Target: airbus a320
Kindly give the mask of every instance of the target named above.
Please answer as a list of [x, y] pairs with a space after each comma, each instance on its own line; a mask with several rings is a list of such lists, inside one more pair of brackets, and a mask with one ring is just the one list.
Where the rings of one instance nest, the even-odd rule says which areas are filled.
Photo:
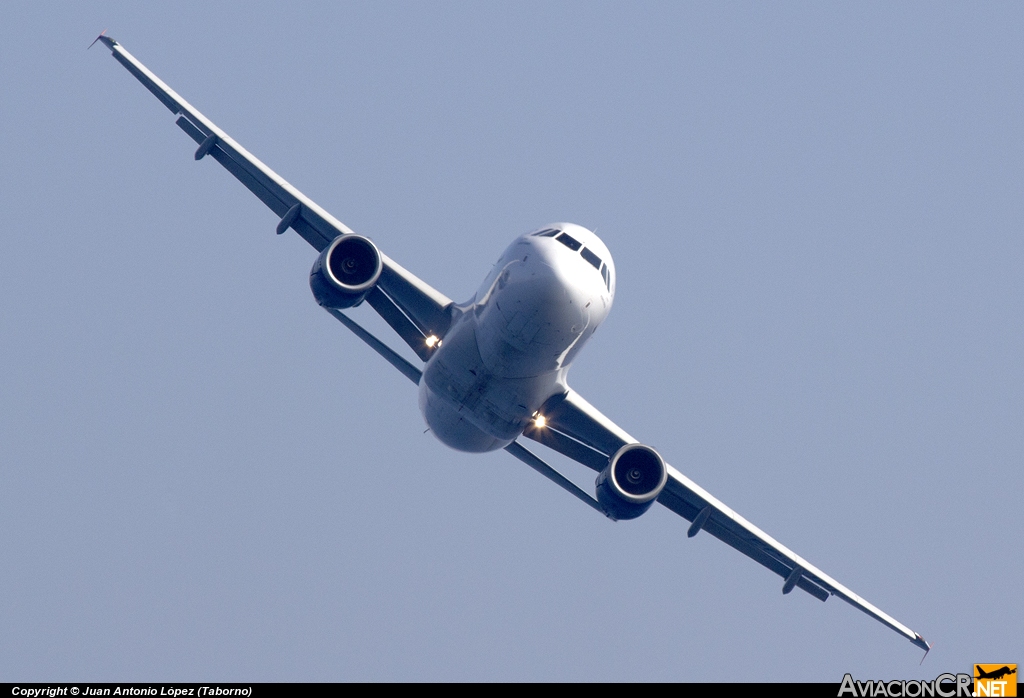
[[[457, 304], [386, 256], [369, 238], [359, 236], [263, 164], [179, 96], [113, 39], [102, 34], [97, 40], [111, 50], [113, 56], [175, 115], [177, 125], [198, 145], [194, 159], [214, 158], [278, 216], [277, 233], [294, 230], [318, 252], [308, 280], [316, 301], [418, 387], [419, 406], [430, 431], [445, 444], [460, 451], [481, 452], [503, 449], [614, 521], [635, 519], [657, 502], [689, 521], [688, 537], [705, 531], [781, 576], [784, 595], [798, 588], [823, 601], [836, 595], [927, 651], [931, 648], [922, 636], [843, 586], [760, 530], [669, 464], [651, 447], [637, 441], [567, 385], [567, 370], [611, 309], [616, 287], [615, 266], [607, 247], [592, 231], [571, 223], [550, 224], [513, 240], [471, 300]], [[344, 311], [365, 302], [374, 309], [423, 362], [418, 367], [352, 320]], [[532, 440], [598, 472], [594, 495], [583, 490], [523, 445], [522, 439]]]

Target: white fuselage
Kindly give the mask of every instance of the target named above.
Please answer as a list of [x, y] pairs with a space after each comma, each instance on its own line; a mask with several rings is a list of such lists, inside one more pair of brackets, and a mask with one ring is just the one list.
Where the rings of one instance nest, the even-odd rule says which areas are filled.
[[606, 247], [594, 233], [576, 224], [556, 224], [516, 239], [504, 252], [473, 298], [459, 308], [455, 322], [427, 363], [419, 387], [419, 406], [430, 429], [442, 442], [458, 450], [476, 452], [501, 449], [517, 438], [547, 398], [566, 391], [565, 377], [571, 362], [611, 309], [615, 286], [614, 264]]

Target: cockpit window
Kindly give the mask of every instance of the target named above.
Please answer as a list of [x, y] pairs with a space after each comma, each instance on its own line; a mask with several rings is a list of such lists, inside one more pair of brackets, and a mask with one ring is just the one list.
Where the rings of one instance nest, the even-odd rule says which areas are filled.
[[559, 232], [557, 229], [545, 229], [534, 234], [534, 236], [543, 237], [551, 237], [555, 235]]
[[600, 271], [604, 280], [607, 289], [610, 291], [610, 273], [607, 266], [603, 263], [602, 263]]
[[563, 232], [556, 239], [564, 245], [574, 251], [578, 251], [582, 245], [581, 243], [571, 236]]
[[601, 268], [602, 262], [600, 258], [589, 249], [584, 246], [580, 253], [586, 261], [588, 261], [594, 268], [599, 270]]

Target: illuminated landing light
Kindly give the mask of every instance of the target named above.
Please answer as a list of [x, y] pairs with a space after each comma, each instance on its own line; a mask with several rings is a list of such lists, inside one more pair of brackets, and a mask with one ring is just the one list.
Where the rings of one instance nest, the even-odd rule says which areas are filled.
[[534, 417], [534, 423], [535, 427], [540, 428], [544, 428], [546, 425], [546, 419], [543, 415], [537, 414]]
[[441, 340], [435, 335], [431, 335], [426, 338], [425, 342], [427, 346], [432, 349], [441, 345]]

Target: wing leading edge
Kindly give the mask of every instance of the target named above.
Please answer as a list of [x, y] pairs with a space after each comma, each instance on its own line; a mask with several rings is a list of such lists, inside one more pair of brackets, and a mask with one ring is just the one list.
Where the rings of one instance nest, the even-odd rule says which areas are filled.
[[[931, 648], [923, 637], [833, 579], [762, 531], [673, 467], [668, 465], [668, 483], [658, 498], [659, 502], [691, 523], [687, 536], [692, 537], [703, 530], [765, 566], [783, 578], [783, 593], [787, 594], [797, 587], [823, 601], [835, 595], [897, 632], [926, 652]], [[552, 399], [540, 411], [544, 416], [546, 424], [543, 428], [531, 427], [524, 435], [598, 471], [607, 465], [609, 456], [626, 444], [638, 442], [575, 392], [569, 391]]]
[[[112, 38], [102, 35], [96, 39], [109, 49], [113, 56], [176, 116], [176, 124], [198, 144], [194, 159], [199, 160], [209, 156], [217, 161], [279, 217], [277, 234], [293, 229], [320, 253], [337, 237], [354, 232], [298, 190], [246, 150], [175, 92]], [[424, 338], [433, 335], [442, 338], [450, 327], [455, 307], [450, 299], [402, 267], [382, 253], [383, 268], [376, 292], [366, 300], [423, 359]]]

